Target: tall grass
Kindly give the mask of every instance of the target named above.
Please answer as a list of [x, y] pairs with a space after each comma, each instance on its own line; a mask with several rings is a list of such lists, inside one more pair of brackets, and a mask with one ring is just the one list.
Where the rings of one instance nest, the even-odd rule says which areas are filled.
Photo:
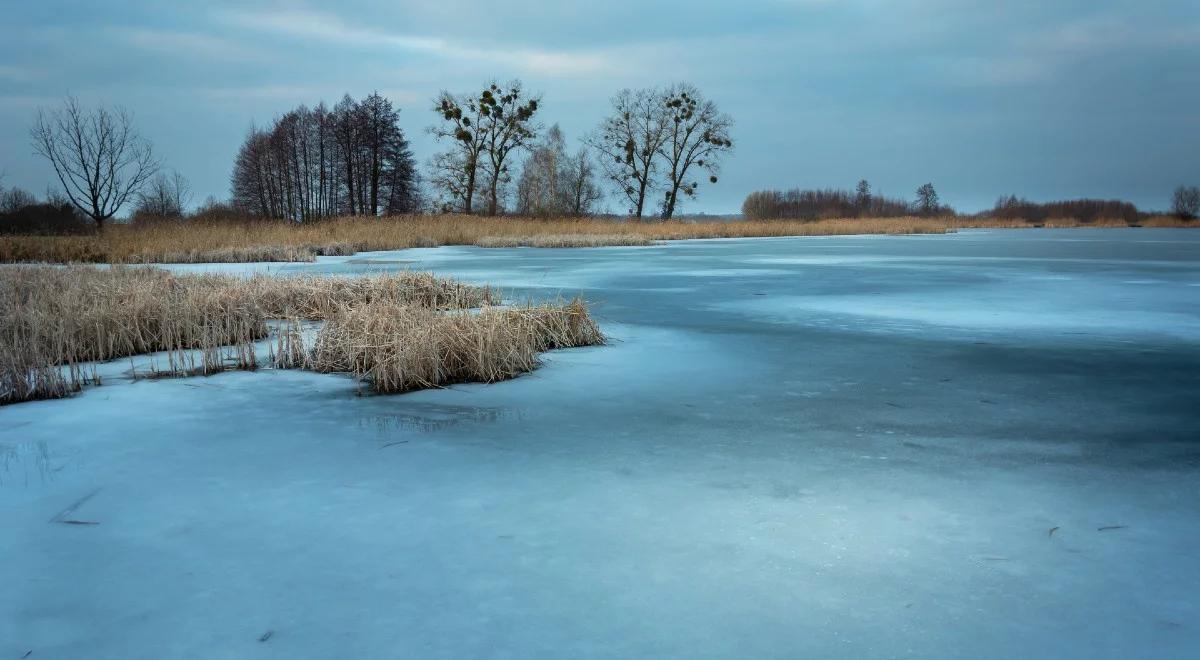
[[[0, 403], [65, 396], [97, 380], [94, 362], [153, 352], [166, 352], [167, 368], [156, 375], [208, 374], [229, 369], [255, 369], [261, 364], [255, 345], [276, 327], [271, 352], [275, 367], [306, 367], [349, 372], [378, 385], [379, 391], [397, 391], [463, 380], [493, 381], [535, 368], [536, 356], [507, 364], [510, 355], [526, 355], [531, 345], [538, 350], [603, 341], [582, 304], [510, 309], [494, 309], [492, 291], [421, 273], [382, 274], [359, 278], [181, 275], [144, 267], [77, 267], [0, 267], [0, 370]], [[431, 379], [401, 379], [405, 386], [396, 389], [389, 370], [412, 371], [406, 360], [426, 360], [431, 351], [440, 361]], [[314, 359], [304, 344], [301, 322], [331, 320], [318, 336], [319, 359]], [[375, 318], [373, 327], [406, 333], [374, 335], [364, 344], [362, 332], [348, 332], [360, 318]], [[332, 369], [334, 354], [367, 356], [343, 368]], [[584, 328], [564, 341], [561, 326]], [[463, 310], [484, 307], [478, 315]], [[532, 324], [530, 318], [547, 319]]]
[[332, 316], [317, 336], [312, 354], [312, 368], [326, 372], [350, 372], [370, 382], [377, 392], [400, 392], [461, 382], [493, 382], [511, 378], [536, 368], [541, 351], [603, 343], [603, 335], [578, 299], [566, 305], [547, 305], [512, 308], [488, 308], [476, 313], [457, 311], [438, 313], [425, 308], [404, 307], [383, 301], [345, 310]]
[[[184, 263], [266, 261], [309, 261], [320, 255], [342, 255], [360, 251], [448, 245], [478, 245], [486, 247], [540, 246], [561, 247], [608, 245], [638, 245], [660, 240], [862, 234], [914, 234], [943, 233], [971, 227], [1029, 227], [1023, 220], [995, 218], [929, 218], [925, 217], [709, 222], [665, 221], [645, 222], [590, 219], [553, 219], [489, 218], [450, 215], [401, 217], [381, 219], [343, 218], [300, 225], [282, 222], [212, 222], [158, 223], [142, 226], [112, 226], [99, 235], [83, 237], [0, 236], [0, 262]], [[1156, 226], [1184, 226], [1190, 224], [1162, 216], [1146, 223]], [[1070, 219], [1047, 221], [1055, 226], [1090, 226]], [[1109, 225], [1097, 220], [1092, 226]]]

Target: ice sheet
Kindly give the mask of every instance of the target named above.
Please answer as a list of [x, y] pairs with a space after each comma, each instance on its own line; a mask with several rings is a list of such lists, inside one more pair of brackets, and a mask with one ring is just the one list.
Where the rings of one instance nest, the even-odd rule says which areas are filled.
[[533, 297], [584, 294], [615, 341], [611, 346], [551, 353], [543, 369], [510, 382], [389, 396], [362, 396], [346, 377], [274, 370], [175, 380], [129, 382], [118, 375], [72, 399], [0, 408], [0, 657], [63, 658], [417, 657], [424, 658], [1014, 658], [1194, 658], [1200, 651], [1200, 565], [1193, 559], [1200, 540], [1200, 336], [1200, 232], [1145, 230], [967, 232], [950, 236], [688, 241], [652, 248], [558, 249], [441, 248], [327, 258], [275, 268], [288, 272], [355, 273], [406, 267], [429, 269]]

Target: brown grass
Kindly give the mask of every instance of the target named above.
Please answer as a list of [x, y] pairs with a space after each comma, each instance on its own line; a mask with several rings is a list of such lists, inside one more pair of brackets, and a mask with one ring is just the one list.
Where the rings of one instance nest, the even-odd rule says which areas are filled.
[[474, 244], [479, 247], [494, 248], [530, 247], [543, 248], [563, 248], [617, 246], [643, 246], [652, 245], [653, 241], [647, 237], [631, 234], [542, 234], [528, 237], [510, 236], [487, 236], [477, 239]]
[[[0, 262], [50, 262], [169, 263], [265, 261], [310, 261], [319, 255], [350, 254], [357, 251], [382, 250], [449, 245], [577, 247], [603, 245], [639, 245], [661, 240], [863, 234], [920, 234], [952, 232], [964, 228], [985, 227], [1012, 228], [1032, 226], [1024, 221], [969, 218], [877, 218], [786, 221], [691, 222], [684, 221], [620, 222], [595, 219], [563, 219], [547, 220], [461, 216], [417, 216], [380, 219], [344, 218], [301, 225], [279, 222], [200, 222], [138, 226], [112, 226], [100, 235], [88, 237], [52, 237], [14, 236], [0, 237]], [[1145, 226], [1200, 226], [1164, 216], [1147, 219]], [[1053, 226], [1113, 226], [1103, 221], [1087, 224], [1062, 218], [1048, 223]]]
[[[99, 382], [93, 362], [165, 350], [167, 368], [149, 375], [178, 376], [259, 367], [254, 342], [268, 336], [272, 325], [277, 326], [270, 353], [275, 366], [290, 368], [314, 365], [329, 371], [330, 359], [312, 359], [304, 347], [301, 321], [332, 320], [319, 336], [324, 357], [336, 353], [366, 355], [372, 360], [370, 369], [343, 369], [380, 385], [381, 392], [466, 380], [494, 381], [536, 367], [536, 357], [512, 361], [512, 356], [527, 355], [530, 345], [540, 350], [603, 341], [582, 304], [510, 309], [491, 308], [492, 291], [421, 273], [380, 274], [362, 278], [178, 275], [152, 268], [120, 266], [109, 269], [74, 267], [0, 267], [0, 370], [0, 403], [66, 396], [89, 382]], [[416, 357], [431, 351], [447, 360], [427, 382], [403, 378], [404, 388], [396, 389], [387, 369], [411, 372], [398, 355]], [[362, 334], [345, 331], [367, 313], [385, 328], [407, 328], [405, 334], [339, 347], [338, 341], [355, 341]], [[583, 328], [563, 339], [563, 328]], [[479, 314], [463, 311], [483, 306]]]
[[377, 392], [401, 392], [462, 382], [493, 382], [508, 379], [537, 368], [540, 352], [560, 348], [601, 344], [605, 339], [579, 299], [565, 305], [547, 305], [510, 308], [486, 308], [477, 313], [462, 310], [441, 313], [383, 302], [347, 309], [331, 317], [317, 337], [311, 356], [313, 369], [324, 372], [349, 372], [370, 383]]

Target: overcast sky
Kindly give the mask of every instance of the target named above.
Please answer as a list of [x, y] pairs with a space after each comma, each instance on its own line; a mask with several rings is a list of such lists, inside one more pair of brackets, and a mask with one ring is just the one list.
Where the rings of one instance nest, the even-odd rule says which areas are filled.
[[88, 104], [121, 104], [131, 111], [167, 166], [190, 178], [198, 197], [226, 198], [233, 159], [246, 130], [298, 105], [379, 91], [401, 107], [401, 122], [422, 165], [437, 147], [423, 131], [434, 120], [430, 101], [440, 89], [467, 92], [492, 79], [521, 78], [528, 89], [544, 94], [543, 121], [559, 123], [572, 143], [597, 123], [617, 89], [690, 80], [735, 118], [735, 148], [717, 185], [703, 188], [685, 211], [736, 212], [747, 192], [760, 188], [846, 187], [865, 177], [882, 193], [910, 198], [923, 182], [933, 182], [944, 200], [967, 212], [990, 206], [998, 195], [1013, 193], [1040, 200], [1088, 196], [1129, 199], [1146, 208], [1167, 208], [1171, 190], [1180, 183], [1200, 184], [1200, 2], [1193, 0], [1144, 1], [1070, 0], [815, 0], [650, 2], [643, 0], [484, 1], [200, 2], [4, 0], [0, 16], [0, 168], [6, 183], [41, 193], [52, 182], [51, 170], [32, 153], [27, 130], [37, 109], [72, 93]]

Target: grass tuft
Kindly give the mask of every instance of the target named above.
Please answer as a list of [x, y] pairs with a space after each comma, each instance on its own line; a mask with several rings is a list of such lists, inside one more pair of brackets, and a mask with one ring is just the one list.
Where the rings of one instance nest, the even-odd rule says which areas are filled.
[[348, 372], [369, 383], [376, 392], [394, 393], [464, 382], [497, 382], [532, 370], [539, 365], [539, 353], [552, 349], [603, 344], [604, 338], [582, 302], [577, 300], [565, 305], [544, 305], [509, 308], [487, 307], [477, 313], [462, 310], [440, 313], [424, 308], [408, 307], [382, 302], [344, 310], [332, 316], [319, 333], [312, 352], [312, 369], [324, 372]]

